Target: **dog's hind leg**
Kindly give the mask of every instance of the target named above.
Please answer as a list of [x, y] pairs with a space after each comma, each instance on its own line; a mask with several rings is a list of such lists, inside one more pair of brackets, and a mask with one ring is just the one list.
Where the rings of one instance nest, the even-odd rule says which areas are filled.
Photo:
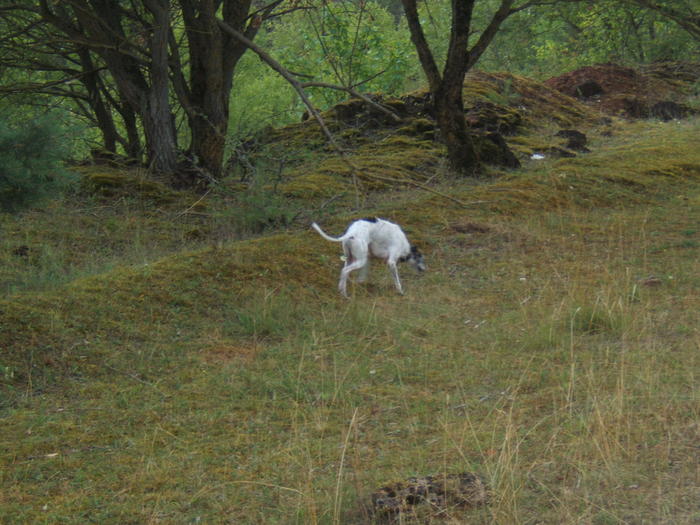
[[346, 265], [341, 271], [340, 279], [338, 288], [342, 295], [348, 298], [347, 289], [347, 284], [348, 278], [351, 272], [363, 267], [364, 261], [360, 260], [356, 260], [351, 263]]
[[344, 268], [342, 269], [338, 288], [343, 296], [348, 297], [347, 292], [347, 281], [351, 272], [363, 268], [368, 262], [368, 247], [363, 243], [352, 237], [343, 242], [343, 248], [346, 259]]

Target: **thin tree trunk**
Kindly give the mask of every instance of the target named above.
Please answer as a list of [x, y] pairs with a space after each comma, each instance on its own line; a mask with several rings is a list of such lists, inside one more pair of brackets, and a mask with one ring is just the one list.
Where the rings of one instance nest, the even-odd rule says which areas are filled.
[[77, 52], [81, 64], [81, 68], [85, 73], [80, 79], [88, 94], [88, 102], [92, 111], [103, 138], [103, 150], [115, 155], [116, 147], [119, 137], [111, 112], [104, 101], [99, 86], [99, 73], [93, 62], [88, 49], [84, 47], [78, 47]]
[[169, 89], [168, 38], [170, 27], [170, 21], [169, 2], [162, 0], [151, 0], [144, 2], [154, 17], [153, 26], [153, 33], [150, 44], [151, 62], [149, 71], [151, 76], [151, 85], [143, 100], [146, 105], [142, 110], [144, 130], [146, 136], [148, 163], [152, 170], [167, 173], [175, 173], [177, 169], [177, 142], [175, 134], [174, 118], [171, 111], [169, 101]]

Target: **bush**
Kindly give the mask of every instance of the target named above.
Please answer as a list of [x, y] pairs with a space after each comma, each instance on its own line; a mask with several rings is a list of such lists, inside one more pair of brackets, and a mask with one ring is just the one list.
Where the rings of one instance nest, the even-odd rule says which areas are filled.
[[63, 166], [63, 161], [68, 155], [68, 141], [63, 137], [61, 128], [48, 117], [13, 125], [0, 121], [0, 210], [8, 212], [16, 212], [26, 208], [43, 198], [60, 192], [73, 182], [74, 178]]

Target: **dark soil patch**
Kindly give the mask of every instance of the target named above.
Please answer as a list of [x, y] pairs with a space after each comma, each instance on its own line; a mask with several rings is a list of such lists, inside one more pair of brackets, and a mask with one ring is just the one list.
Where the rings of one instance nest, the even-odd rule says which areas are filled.
[[607, 114], [629, 118], [659, 118], [666, 120], [688, 116], [696, 112], [681, 103], [682, 99], [689, 94], [693, 84], [700, 79], [700, 64], [676, 63], [658, 63], [637, 70], [613, 64], [603, 64], [584, 67], [566, 74], [546, 80], [546, 85], [595, 107]]

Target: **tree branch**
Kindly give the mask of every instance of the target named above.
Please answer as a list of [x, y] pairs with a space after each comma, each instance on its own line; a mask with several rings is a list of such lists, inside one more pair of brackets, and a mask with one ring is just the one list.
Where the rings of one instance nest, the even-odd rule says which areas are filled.
[[360, 99], [367, 103], [370, 106], [385, 114], [397, 122], [401, 121], [401, 118], [393, 112], [380, 104], [377, 103], [367, 96], [351, 88], [322, 82], [316, 82], [312, 81], [310, 82], [305, 82], [300, 84], [302, 88], [315, 87], [344, 91], [355, 97]]
[[221, 20], [217, 20], [221, 29], [239, 41], [256, 54], [270, 67], [284, 78], [295, 90], [309, 111], [311, 115], [315, 118], [329, 142], [335, 149], [341, 152], [343, 151], [333, 136], [328, 129], [323, 119], [318, 111], [307, 96], [301, 83], [285, 68], [265, 51], [243, 35]]
[[477, 62], [489, 45], [500, 28], [502, 24], [509, 16], [516, 11], [511, 9], [515, 0], [502, 0], [501, 4], [496, 12], [493, 16], [488, 26], [481, 34], [476, 44], [468, 51], [469, 57], [467, 70], [473, 66]]
[[416, 49], [423, 69], [427, 77], [430, 88], [433, 93], [437, 92], [442, 81], [440, 73], [422, 28], [417, 10], [416, 0], [402, 0], [402, 2], [412, 41]]

